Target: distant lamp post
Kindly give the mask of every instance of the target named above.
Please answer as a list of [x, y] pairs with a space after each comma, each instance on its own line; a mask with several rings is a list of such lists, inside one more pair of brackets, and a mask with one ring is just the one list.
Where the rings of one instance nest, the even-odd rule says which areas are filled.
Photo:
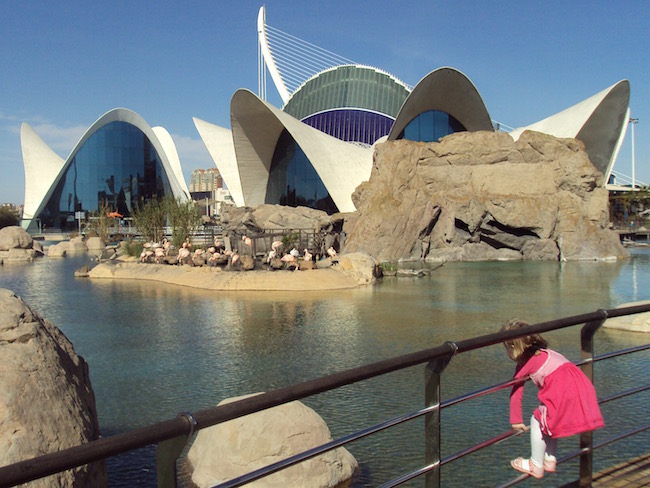
[[633, 191], [636, 187], [635, 180], [635, 126], [638, 122], [638, 118], [634, 118], [630, 117], [629, 122], [632, 128], [631, 136], [632, 144], [632, 187]]

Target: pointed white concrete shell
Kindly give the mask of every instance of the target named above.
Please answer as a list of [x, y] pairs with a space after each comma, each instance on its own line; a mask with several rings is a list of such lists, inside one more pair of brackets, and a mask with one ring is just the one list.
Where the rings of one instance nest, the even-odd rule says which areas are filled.
[[248, 90], [240, 89], [233, 96], [231, 103], [231, 119], [233, 138], [245, 204], [249, 206], [254, 206], [265, 203], [266, 192], [270, 169], [277, 142], [285, 128], [303, 151], [319, 176], [340, 212], [350, 212], [356, 210], [350, 196], [359, 184], [369, 179], [372, 165], [372, 149], [342, 141], [311, 127], [259, 98]]
[[591, 97], [567, 109], [531, 125], [513, 130], [510, 134], [516, 141], [525, 130], [533, 130], [564, 138], [575, 138], [582, 141], [591, 160], [595, 167], [605, 175], [604, 184], [608, 181], [625, 134], [629, 117], [629, 107], [630, 88], [628, 80], [622, 80]]
[[23, 123], [21, 127], [21, 142], [24, 168], [25, 172], [25, 196], [22, 226], [26, 229], [38, 213], [42, 202], [46, 201], [52, 190], [52, 183], [65, 165], [64, 159], [59, 156], [40, 138], [29, 124]]
[[395, 140], [412, 120], [422, 113], [433, 110], [445, 112], [460, 122], [468, 131], [493, 130], [491, 119], [483, 101], [477, 89], [467, 76], [454, 68], [442, 67], [427, 74], [413, 89], [411, 93], [402, 105], [388, 136], [388, 140]]
[[179, 156], [175, 145], [171, 136], [167, 130], [160, 126], [151, 128], [163, 148], [163, 153], [167, 156], [174, 178], [179, 184], [183, 193], [185, 194], [185, 201], [189, 196], [189, 191], [183, 175]]
[[207, 122], [197, 118], [193, 117], [194, 124], [217, 168], [236, 206], [245, 206], [240, 177], [236, 159], [231, 130]]

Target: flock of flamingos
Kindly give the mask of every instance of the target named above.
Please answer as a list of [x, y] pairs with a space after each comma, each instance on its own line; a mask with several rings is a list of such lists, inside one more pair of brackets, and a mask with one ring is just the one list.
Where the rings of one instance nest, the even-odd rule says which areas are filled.
[[[199, 247], [193, 251], [191, 242], [188, 238], [176, 252], [173, 245], [165, 238], [160, 242], [148, 242], [143, 245], [143, 249], [140, 255], [140, 263], [172, 264], [196, 266], [223, 266], [228, 270], [254, 269], [254, 262], [252, 244], [252, 239], [244, 235], [242, 239], [242, 248], [241, 252], [227, 248], [224, 241], [218, 237], [214, 239], [213, 245], [205, 249]], [[263, 262], [271, 269], [284, 269], [291, 270], [316, 268], [314, 256], [306, 247], [302, 254], [295, 247], [285, 253], [283, 241], [274, 241], [271, 245], [271, 250], [264, 255]], [[337, 252], [333, 247], [329, 247], [326, 251], [327, 256], [332, 262], [336, 262]]]

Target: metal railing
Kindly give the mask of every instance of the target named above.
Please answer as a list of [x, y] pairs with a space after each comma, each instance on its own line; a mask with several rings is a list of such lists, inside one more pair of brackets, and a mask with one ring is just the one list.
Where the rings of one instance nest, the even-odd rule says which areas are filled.
[[[505, 381], [443, 402], [440, 395], [441, 378], [445, 368], [454, 356], [534, 333], [542, 333], [582, 324], [581, 335], [581, 360], [578, 364], [589, 379], [593, 379], [593, 366], [595, 362], [649, 350], [650, 344], [608, 353], [593, 357], [594, 333], [608, 318], [625, 316], [650, 311], [650, 304], [615, 309], [601, 310], [455, 342], [450, 341], [436, 347], [366, 365], [297, 384], [194, 413], [181, 413], [176, 418], [138, 429], [6, 466], [0, 468], [0, 487], [13, 486], [151, 445], [156, 445], [157, 479], [159, 487], [175, 487], [177, 482], [176, 462], [190, 438], [199, 430], [266, 409], [421, 364], [425, 364], [425, 406], [417, 411], [407, 413], [316, 447], [219, 485], [219, 488], [240, 486], [354, 441], [419, 417], [425, 417], [425, 465], [388, 482], [381, 487], [394, 487], [424, 475], [426, 487], [440, 487], [441, 466], [519, 434], [514, 431], [508, 431], [442, 458], [440, 410], [513, 386], [526, 379]], [[592, 458], [594, 450], [649, 429], [647, 424], [594, 445], [591, 431], [580, 435], [580, 449], [557, 460], [560, 464], [576, 457], [580, 457], [579, 487], [591, 486], [592, 477]], [[598, 400], [603, 403], [647, 391], [650, 385], [642, 385]], [[527, 478], [526, 473], [501, 486], [511, 486]]]

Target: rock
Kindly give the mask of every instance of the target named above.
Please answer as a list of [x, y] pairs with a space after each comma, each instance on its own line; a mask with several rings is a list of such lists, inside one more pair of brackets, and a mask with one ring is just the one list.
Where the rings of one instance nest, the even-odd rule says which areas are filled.
[[338, 269], [356, 280], [358, 284], [369, 284], [374, 282], [376, 278], [378, 264], [375, 259], [368, 255], [363, 253], [350, 253], [338, 256]]
[[331, 267], [333, 263], [332, 259], [329, 257], [327, 257], [316, 261], [316, 268], [319, 269], [323, 269]]
[[460, 261], [525, 259], [536, 260], [590, 260], [629, 257], [616, 234], [608, 229], [608, 191], [602, 187], [602, 175], [590, 162], [582, 143], [574, 139], [559, 139], [542, 133], [527, 131], [515, 142], [507, 133], [485, 132], [456, 132], [433, 144], [403, 140], [384, 142], [376, 146], [370, 180], [358, 186], [352, 197], [358, 212], [356, 222], [348, 231], [345, 252], [364, 252], [383, 262], [401, 260]]
[[[646, 312], [637, 314], [619, 317], [609, 318], [604, 322], [603, 327], [606, 328], [615, 329], [633, 332], [650, 333], [650, 312]], [[650, 300], [646, 300], [644, 301], [640, 301], [621, 304], [616, 308], [621, 308], [638, 305], [643, 305], [650, 304]]]
[[240, 258], [241, 269], [247, 271], [253, 270], [255, 266], [254, 260], [252, 256], [248, 255], [241, 255]]
[[19, 262], [26, 262], [33, 261], [36, 255], [36, 251], [33, 249], [13, 248], [6, 251], [0, 252], [2, 255], [4, 263]]
[[103, 250], [106, 246], [105, 242], [99, 237], [88, 237], [86, 241], [85, 240], [85, 244], [88, 250]]
[[76, 254], [89, 251], [87, 247], [81, 236], [78, 236], [67, 241], [63, 241], [56, 244], [48, 247], [48, 256], [53, 257], [63, 257], [69, 254]]
[[318, 228], [319, 225], [325, 226], [329, 225], [332, 219], [326, 212], [308, 207], [292, 207], [280, 205], [263, 204], [254, 208], [225, 206], [222, 216], [222, 224], [225, 231], [231, 230], [248, 231], [257, 233], [266, 230]]
[[20, 226], [8, 226], [0, 229], [0, 251], [7, 251], [11, 249], [31, 249], [33, 245], [33, 240], [30, 234]]
[[48, 257], [65, 257], [67, 250], [67, 242], [62, 242], [57, 244], [47, 247], [47, 253]]
[[[87, 363], [74, 352], [72, 345], [59, 329], [39, 316], [9, 290], [0, 289], [0, 445], [5, 446], [0, 451], [0, 465], [3, 466], [98, 439], [99, 432], [94, 395], [90, 382]], [[107, 484], [105, 466], [102, 461], [91, 465], [64, 472], [29, 483], [30, 487], [68, 486], [72, 487], [103, 486]]]
[[88, 248], [82, 236], [78, 236], [70, 239], [66, 244], [66, 250], [67, 254], [74, 254], [88, 251]]
[[316, 263], [313, 261], [304, 261], [304, 260], [299, 262], [299, 270], [311, 270], [316, 269]]
[[42, 243], [38, 241], [33, 241], [32, 246], [32, 247], [36, 253], [36, 255], [42, 256], [45, 254], [43, 248]]
[[[300, 402], [296, 401], [210, 427], [199, 431], [187, 457], [192, 469], [192, 481], [199, 487], [212, 486], [317, 446], [332, 440], [328, 427], [317, 413]], [[344, 448], [338, 448], [254, 482], [251, 486], [264, 487], [334, 487], [351, 478], [358, 464], [352, 455]], [[219, 404], [232, 402], [246, 397], [227, 399]]]

